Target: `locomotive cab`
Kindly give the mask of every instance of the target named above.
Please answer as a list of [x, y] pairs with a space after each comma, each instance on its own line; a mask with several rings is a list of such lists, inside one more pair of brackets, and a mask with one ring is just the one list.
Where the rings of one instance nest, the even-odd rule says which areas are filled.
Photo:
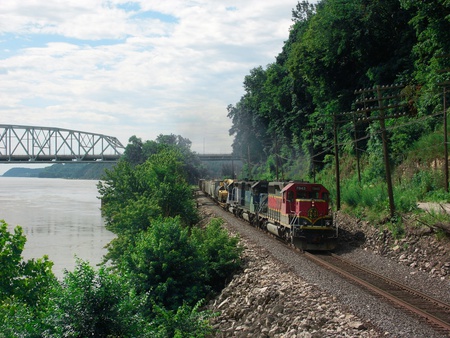
[[267, 181], [258, 181], [252, 185], [251, 190], [250, 211], [253, 213], [258, 213], [265, 212], [267, 209], [268, 184], [268, 182]]
[[321, 184], [317, 184], [304, 182], [271, 182], [272, 187], [269, 190], [269, 217], [268, 230], [276, 235], [291, 241], [295, 246], [305, 250], [330, 250], [334, 249], [337, 243], [337, 233], [329, 208], [329, 192]]

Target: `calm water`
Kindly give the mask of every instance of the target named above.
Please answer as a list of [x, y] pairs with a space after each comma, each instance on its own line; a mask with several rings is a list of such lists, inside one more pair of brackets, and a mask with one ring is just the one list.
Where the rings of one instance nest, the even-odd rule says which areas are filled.
[[0, 218], [6, 221], [9, 225], [11, 230], [18, 224], [22, 227], [27, 238], [23, 255], [24, 259], [40, 258], [44, 255], [48, 255], [50, 260], [54, 262], [53, 270], [56, 276], [62, 277], [64, 269], [73, 270], [75, 263], [75, 257], [87, 260], [93, 265], [99, 264], [107, 250], [103, 247], [114, 238], [113, 234], [105, 229], [100, 210], [100, 202], [96, 186], [97, 180], [77, 180], [0, 177]]

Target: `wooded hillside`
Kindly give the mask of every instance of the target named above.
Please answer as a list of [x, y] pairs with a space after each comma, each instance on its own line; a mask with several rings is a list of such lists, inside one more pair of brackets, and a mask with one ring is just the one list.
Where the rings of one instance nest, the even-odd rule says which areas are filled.
[[244, 93], [239, 102], [228, 106], [228, 115], [233, 122], [229, 133], [234, 136], [233, 152], [248, 161], [244, 177], [264, 179], [311, 179], [316, 171], [334, 163], [336, 150], [342, 156], [361, 157], [367, 168], [362, 174], [367, 183], [384, 179], [385, 173], [382, 142], [383, 129], [389, 144], [389, 161], [394, 168], [404, 161], [408, 152], [418, 139], [439, 131], [434, 144], [437, 148], [425, 150], [425, 153], [443, 158], [443, 92], [450, 76], [450, 3], [444, 0], [421, 1], [407, 0], [384, 0], [378, 1], [356, 0], [324, 0], [314, 4], [299, 2], [292, 13], [292, 27], [280, 53], [270, 65], [253, 68], [244, 80]]

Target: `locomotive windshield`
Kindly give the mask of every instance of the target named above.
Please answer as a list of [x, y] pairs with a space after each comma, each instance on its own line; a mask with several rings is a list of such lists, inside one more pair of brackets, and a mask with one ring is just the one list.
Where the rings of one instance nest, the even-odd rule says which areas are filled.
[[297, 197], [297, 198], [302, 199], [308, 199], [309, 197], [309, 193], [306, 191], [299, 191]]
[[294, 191], [288, 191], [287, 198], [288, 201], [290, 202], [294, 201], [295, 197], [294, 195]]

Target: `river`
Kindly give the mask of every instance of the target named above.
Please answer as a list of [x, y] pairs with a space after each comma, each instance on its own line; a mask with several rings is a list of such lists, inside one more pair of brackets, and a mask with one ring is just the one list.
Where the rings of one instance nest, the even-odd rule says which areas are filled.
[[40, 258], [44, 255], [48, 255], [50, 260], [54, 263], [53, 271], [58, 278], [62, 278], [65, 269], [72, 271], [76, 263], [76, 257], [89, 261], [93, 266], [101, 262], [107, 251], [104, 247], [114, 238], [113, 234], [105, 228], [100, 209], [100, 202], [95, 180], [77, 180], [30, 178], [18, 178], [0, 177], [0, 218], [7, 222], [11, 232], [17, 224], [22, 227], [27, 240], [23, 254], [23, 259]]

